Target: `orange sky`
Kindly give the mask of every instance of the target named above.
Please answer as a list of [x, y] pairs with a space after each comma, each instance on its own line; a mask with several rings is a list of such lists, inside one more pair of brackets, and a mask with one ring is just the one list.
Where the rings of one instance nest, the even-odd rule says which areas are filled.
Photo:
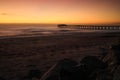
[[120, 0], [0, 0], [0, 23], [57, 23], [82, 24], [90, 24], [111, 23], [120, 23]]

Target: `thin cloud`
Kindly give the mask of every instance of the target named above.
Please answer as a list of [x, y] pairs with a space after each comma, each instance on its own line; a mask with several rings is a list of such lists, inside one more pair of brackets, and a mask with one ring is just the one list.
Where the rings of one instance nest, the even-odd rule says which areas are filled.
[[1, 13], [0, 15], [10, 15], [7, 13]]
[[2, 12], [4, 13], [0, 13], [0, 15], [7, 16], [15, 15], [16, 14], [8, 13]]

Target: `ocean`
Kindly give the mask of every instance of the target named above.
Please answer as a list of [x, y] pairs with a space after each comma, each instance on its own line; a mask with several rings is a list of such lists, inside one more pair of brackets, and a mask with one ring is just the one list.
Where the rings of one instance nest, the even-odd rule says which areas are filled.
[[104, 30], [106, 31], [102, 30], [98, 31], [99, 30], [84, 30], [72, 28], [60, 28], [55, 24], [0, 24], [0, 37], [8, 37], [15, 36], [13, 37], [18, 36], [25, 36], [23, 37], [28, 36], [46, 36], [50, 35], [63, 34], [68, 34], [76, 32], [120, 32], [119, 30], [111, 31], [110, 30], [108, 31]]
[[0, 27], [0, 37], [7, 36], [28, 36], [32, 35], [30, 36], [35, 35], [49, 35], [54, 33], [55, 32], [59, 31], [59, 27], [58, 29], [57, 25], [53, 25], [43, 24], [1, 24]]

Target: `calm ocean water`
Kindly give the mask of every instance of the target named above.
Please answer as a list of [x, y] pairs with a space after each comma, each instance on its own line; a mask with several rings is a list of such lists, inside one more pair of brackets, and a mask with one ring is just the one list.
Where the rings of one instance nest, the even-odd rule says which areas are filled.
[[57, 25], [52, 25], [48, 24], [50, 25], [46, 24], [0, 24], [0, 37], [7, 36], [7, 37], [12, 36], [29, 36], [44, 35], [48, 35], [63, 34], [67, 34], [75, 32], [96, 32], [93, 30], [94, 31], [90, 30], [91, 31], [87, 30], [73, 29], [70, 29], [66, 28], [68, 29], [58, 28]]
[[27, 25], [19, 24], [10, 24], [6, 25], [2, 24], [1, 26], [0, 24], [0, 36], [25, 36], [30, 35], [28, 36], [33, 35], [43, 35], [52, 34], [52, 32], [55, 32], [59, 30], [56, 25], [44, 25], [40, 24], [42, 25], [38, 24], [40, 25], [36, 24], [27, 24], [29, 25], [25, 24]]

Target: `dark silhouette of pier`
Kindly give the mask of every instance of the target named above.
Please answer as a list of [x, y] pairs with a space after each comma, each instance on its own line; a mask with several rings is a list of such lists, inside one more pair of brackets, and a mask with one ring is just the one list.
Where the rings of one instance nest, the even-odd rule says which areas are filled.
[[64, 25], [66, 26], [62, 25], [58, 25], [59, 28], [72, 28], [76, 29], [89, 30], [120, 30], [120, 26], [101, 26], [87, 25]]

